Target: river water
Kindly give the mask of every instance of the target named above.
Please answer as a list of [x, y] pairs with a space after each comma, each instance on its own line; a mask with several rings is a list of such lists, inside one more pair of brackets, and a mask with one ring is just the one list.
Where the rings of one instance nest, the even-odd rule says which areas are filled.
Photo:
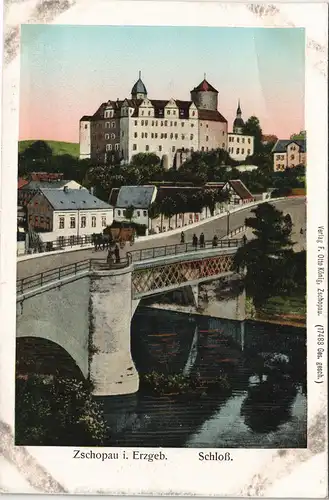
[[[186, 375], [195, 373], [204, 378], [210, 378], [224, 372], [231, 379], [232, 391], [226, 395], [219, 391], [196, 397], [190, 394], [159, 396], [151, 396], [141, 388], [136, 395], [104, 398], [104, 413], [110, 429], [108, 446], [157, 447], [271, 448], [306, 447], [307, 406], [306, 401], [306, 330], [301, 328], [249, 321], [242, 322], [151, 309], [146, 307], [137, 309], [132, 322], [132, 355], [138, 371], [142, 375], [154, 371], [168, 374], [181, 373]], [[275, 397], [260, 401], [250, 391], [260, 383], [255, 373], [255, 356], [260, 353], [280, 354], [289, 357], [288, 366], [289, 374], [294, 386], [289, 398], [282, 400]]]

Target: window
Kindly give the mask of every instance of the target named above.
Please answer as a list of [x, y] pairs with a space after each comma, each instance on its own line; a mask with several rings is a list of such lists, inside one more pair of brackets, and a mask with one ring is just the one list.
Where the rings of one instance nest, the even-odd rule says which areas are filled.
[[225, 131], [222, 131], [222, 135], [224, 136], [225, 135]]
[[105, 134], [105, 140], [108, 140], [110, 136], [108, 135], [110, 134]]
[[170, 126], [172, 127], [173, 126], [173, 122], [171, 120], [170, 122]]
[[119, 143], [115, 144], [115, 150], [118, 151], [119, 149]]
[[177, 141], [178, 137], [178, 134], [175, 134], [175, 138]]
[[70, 228], [74, 229], [76, 226], [76, 221], [75, 216], [71, 216], [70, 219]]
[[167, 110], [167, 115], [170, 115], [170, 110]]
[[162, 147], [163, 146], [159, 145], [159, 151], [162, 151]]
[[87, 123], [86, 125], [85, 123], [84, 128], [87, 129], [88, 127]]
[[135, 127], [136, 126], [138, 125], [138, 121], [136, 119], [134, 122]]
[[121, 216], [121, 210], [118, 210], [117, 212], [118, 216]]
[[148, 136], [148, 133], [145, 133], [145, 138], [149, 137]]
[[242, 143], [245, 143], [245, 138], [242, 138]]
[[144, 114], [144, 110], [142, 110], [141, 113], [142, 117]]
[[241, 149], [241, 154], [244, 154], [244, 148]]
[[141, 133], [141, 138], [144, 138], [144, 132]]
[[241, 142], [240, 141], [240, 138], [238, 136], [237, 138], [237, 143]]
[[107, 144], [106, 147], [106, 151], [111, 151], [112, 149], [112, 144]]
[[80, 226], [81, 228], [85, 228], [86, 226], [86, 216], [82, 216], [80, 222]]
[[148, 126], [148, 120], [145, 120], [145, 126]]
[[116, 137], [114, 133], [111, 134], [111, 139], [115, 139], [115, 137]]
[[116, 125], [114, 121], [111, 122], [111, 127], [114, 128], [115, 128]]
[[138, 209], [137, 213], [137, 217], [140, 217], [140, 211]]
[[64, 217], [59, 217], [59, 229], [64, 229], [65, 226], [64, 221], [65, 221]]
[[172, 152], [175, 152], [175, 146], [172, 146]]
[[202, 151], [204, 151], [204, 147], [202, 145], [201, 150]]
[[206, 142], [210, 139], [208, 138], [210, 137], [206, 136]]
[[176, 110], [173, 110], [173, 114], [175, 117], [176, 113]]
[[137, 138], [138, 135], [136, 131], [134, 134], [135, 139], [136, 138]]
[[151, 116], [151, 111], [148, 111], [148, 116]]
[[181, 124], [181, 125], [183, 128], [185, 124], [186, 123], [182, 121]]
[[249, 148], [247, 151], [248, 156], [249, 154], [250, 156], [251, 151]]
[[248, 142], [250, 145], [251, 140], [252, 139], [248, 138]]
[[208, 124], [206, 124], [206, 128], [208, 128]]
[[102, 227], [106, 227], [106, 216], [103, 215], [101, 218], [101, 221]]
[[152, 122], [152, 126], [154, 126], [155, 122], [153, 120]]
[[194, 138], [193, 134], [190, 134], [190, 140], [193, 140], [193, 136]]
[[167, 139], [167, 133], [165, 133], [164, 136], [165, 139]]
[[293, 155], [291, 155], [290, 158], [292, 160], [294, 160], [295, 156]]
[[91, 221], [91, 225], [93, 228], [96, 227], [96, 216], [92, 216]]
[[75, 241], [75, 236], [71, 235], [69, 238], [69, 243], [71, 246], [74, 245]]
[[143, 212], [143, 216], [146, 217], [147, 216], [147, 212], [145, 209]]
[[145, 148], [146, 151], [149, 151], [149, 145], [146, 145]]
[[151, 138], [154, 138], [154, 133], [151, 133]]
[[141, 120], [141, 125], [144, 126], [144, 120]]
[[175, 128], [177, 126], [177, 122], [175, 120], [174, 124]]
[[106, 122], [105, 124], [105, 128], [110, 128], [110, 122]]
[[135, 144], [133, 144], [133, 149], [134, 151], [137, 150], [137, 145]]
[[166, 126], [168, 125], [168, 121], [166, 119], [164, 122], [165, 127]]
[[182, 140], [185, 140], [185, 136], [186, 135], [182, 134]]
[[155, 125], [158, 126], [158, 121], [157, 122], [156, 120]]
[[158, 133], [156, 133], [154, 134], [155, 138], [158, 138]]
[[161, 126], [163, 126], [163, 121], [161, 121]]
[[222, 143], [222, 149], [225, 149], [225, 143]]
[[236, 150], [237, 155], [238, 153], [239, 155], [240, 150], [238, 147]]
[[170, 139], [173, 139], [174, 135], [172, 132], [170, 135]]

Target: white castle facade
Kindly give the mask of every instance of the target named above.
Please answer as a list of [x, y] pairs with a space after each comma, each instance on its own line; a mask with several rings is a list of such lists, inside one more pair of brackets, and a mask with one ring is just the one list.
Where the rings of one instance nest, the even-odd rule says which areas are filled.
[[[194, 151], [207, 151], [220, 148], [229, 151], [232, 158], [245, 159], [249, 154], [253, 154], [253, 141], [248, 143], [242, 154], [240, 149], [238, 153], [233, 149], [231, 154], [231, 140], [228, 131], [228, 122], [218, 110], [218, 91], [205, 79], [191, 91], [191, 101], [174, 100], [158, 100], [150, 99], [140, 74], [139, 78], [132, 89], [130, 99], [103, 102], [93, 116], [83, 116], [80, 121], [80, 159], [91, 158], [100, 162], [106, 162], [113, 155], [123, 163], [129, 163], [134, 155], [141, 153], [154, 153], [159, 156], [165, 168], [179, 167], [182, 156], [187, 157]], [[233, 130], [234, 134], [243, 137], [241, 128], [235, 127]], [[241, 110], [239, 105], [236, 122], [240, 111], [239, 124], [243, 123], [241, 116]]]

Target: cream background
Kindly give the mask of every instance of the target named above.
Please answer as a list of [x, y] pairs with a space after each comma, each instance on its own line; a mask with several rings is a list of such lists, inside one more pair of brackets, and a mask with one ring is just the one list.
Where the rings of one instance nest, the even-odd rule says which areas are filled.
[[[0, 380], [0, 434], [1, 438], [0, 486], [3, 491], [14, 493], [22, 492], [127, 494], [248, 496], [317, 498], [327, 496], [327, 383], [316, 385], [314, 324], [325, 324], [325, 318], [316, 318], [315, 284], [316, 238], [317, 225], [327, 226], [327, 93], [327, 7], [323, 4], [279, 4], [268, 6], [254, 4], [195, 2], [159, 2], [84, 0], [8, 0], [5, 9], [5, 27], [6, 41], [4, 55], [6, 63], [3, 74], [3, 120], [2, 135], [0, 249], [0, 315], [1, 319]], [[235, 461], [222, 463], [198, 461], [198, 450], [176, 449], [166, 450], [167, 462], [154, 463], [131, 461], [120, 462], [78, 461], [72, 460], [72, 448], [13, 448], [12, 434], [14, 421], [15, 311], [15, 283], [16, 249], [15, 232], [11, 229], [16, 227], [16, 203], [19, 76], [19, 24], [26, 22], [45, 22], [91, 24], [142, 24], [209, 25], [209, 19], [212, 26], [305, 26], [307, 30], [306, 97], [306, 127], [308, 135], [308, 358], [308, 450], [230, 450]]]

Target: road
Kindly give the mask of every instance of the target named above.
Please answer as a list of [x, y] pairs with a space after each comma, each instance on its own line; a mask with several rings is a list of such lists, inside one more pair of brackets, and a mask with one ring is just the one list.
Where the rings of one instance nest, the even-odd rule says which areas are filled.
[[[17, 263], [17, 278], [19, 279], [59, 267], [95, 257], [106, 256], [106, 251], [95, 253], [94, 249], [89, 248], [82, 250], [62, 253], [55, 255], [49, 255], [45, 254], [41, 257], [26, 260]], [[305, 239], [305, 233], [300, 236], [300, 229], [306, 227], [306, 207], [305, 198], [289, 198], [272, 203], [280, 210], [290, 214], [294, 225], [293, 241], [297, 241], [296, 250], [306, 248]], [[219, 219], [213, 219], [196, 228], [192, 228], [184, 230], [186, 243], [191, 241], [194, 233], [198, 236], [203, 232], [206, 240], [211, 240], [216, 233], [219, 238], [226, 235], [227, 227], [227, 216]], [[148, 248], [165, 245], [175, 244], [180, 242], [180, 234], [169, 235], [169, 233], [164, 233], [163, 237], [136, 242], [133, 246], [122, 251], [122, 255], [128, 250], [134, 250], [144, 248]], [[251, 216], [252, 207], [230, 215], [230, 231], [244, 225], [245, 218]]]

